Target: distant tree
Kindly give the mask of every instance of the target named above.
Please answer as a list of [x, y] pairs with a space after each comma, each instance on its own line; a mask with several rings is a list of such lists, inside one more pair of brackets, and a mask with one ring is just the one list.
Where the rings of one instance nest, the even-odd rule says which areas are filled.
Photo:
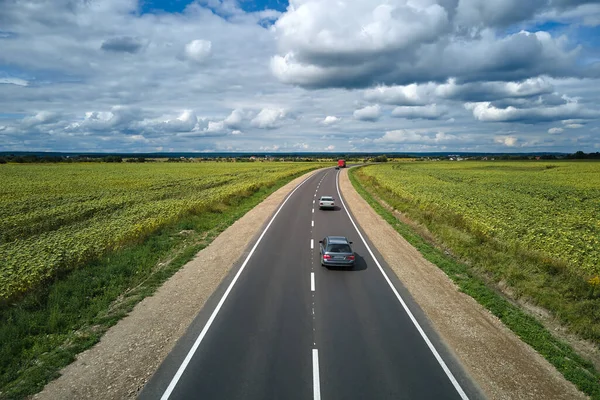
[[104, 162], [111, 163], [119, 163], [123, 162], [123, 158], [121, 156], [117, 156], [111, 155], [112, 156], [107, 156], [102, 159]]
[[376, 162], [388, 162], [388, 159], [386, 155], [381, 155], [373, 158], [373, 161]]
[[147, 161], [144, 157], [138, 157], [136, 158], [131, 158], [126, 160], [126, 162], [130, 162], [135, 163], [140, 162], [138, 163], [143, 163]]

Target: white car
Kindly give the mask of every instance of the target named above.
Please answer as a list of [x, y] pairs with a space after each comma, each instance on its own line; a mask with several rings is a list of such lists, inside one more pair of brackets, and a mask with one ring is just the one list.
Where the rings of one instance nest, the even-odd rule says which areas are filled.
[[331, 209], [335, 209], [335, 205], [334, 198], [330, 196], [321, 196], [319, 200], [319, 209], [327, 209], [327, 208]]

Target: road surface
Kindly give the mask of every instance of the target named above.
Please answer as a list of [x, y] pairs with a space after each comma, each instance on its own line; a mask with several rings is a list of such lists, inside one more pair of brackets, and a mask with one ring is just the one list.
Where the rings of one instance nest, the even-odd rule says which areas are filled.
[[[481, 399], [479, 391], [430, 327], [424, 315], [355, 224], [340, 197], [337, 182], [338, 171], [332, 168], [317, 172], [297, 187], [286, 199], [239, 262], [200, 312], [192, 325], [140, 394], [140, 399]], [[357, 263], [352, 271], [321, 267], [319, 260], [319, 240], [328, 235], [347, 236], [353, 243]], [[339, 206], [333, 211], [318, 210], [318, 197], [332, 194]]]

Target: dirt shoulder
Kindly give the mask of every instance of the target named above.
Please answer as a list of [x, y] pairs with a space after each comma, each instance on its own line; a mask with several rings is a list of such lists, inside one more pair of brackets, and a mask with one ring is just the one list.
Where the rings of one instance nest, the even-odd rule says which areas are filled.
[[[288, 193], [308, 175], [291, 182], [277, 191], [226, 230], [172, 277], [152, 296], [145, 299], [134, 308], [131, 313], [108, 331], [97, 345], [79, 355], [76, 361], [61, 371], [61, 377], [48, 384], [34, 399], [115, 399], [134, 398], [183, 334], [199, 311], [249, 245], [269, 216], [273, 214]], [[427, 261], [391, 227], [381, 219], [355, 191], [347, 178], [347, 171], [343, 169], [340, 180], [340, 187], [353, 214], [387, 263], [392, 268], [431, 321], [432, 325], [457, 356], [467, 371], [490, 399], [582, 399], [587, 398], [531, 348], [522, 342], [496, 318], [468, 296], [462, 294], [441, 270]]]

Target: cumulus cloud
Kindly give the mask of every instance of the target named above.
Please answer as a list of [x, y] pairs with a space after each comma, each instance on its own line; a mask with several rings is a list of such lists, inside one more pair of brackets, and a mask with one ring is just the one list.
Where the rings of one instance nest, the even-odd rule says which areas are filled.
[[[593, 64], [595, 53], [584, 41], [587, 25], [600, 17], [600, 5], [593, 1], [535, 0], [524, 5], [513, 0], [389, 0], [383, 4], [371, 1], [291, 0], [284, 14], [272, 10], [244, 11], [237, 0], [201, 0], [190, 2], [182, 12], [154, 11], [139, 13], [139, 1], [22, 1], [4, 2], [0, 16], [1, 62], [11, 68], [0, 72], [1, 151], [40, 150], [115, 151], [224, 151], [247, 151], [275, 145], [284, 150], [335, 146], [335, 151], [373, 151], [396, 148], [408, 151], [505, 151], [506, 142], [493, 140], [500, 135], [519, 138], [515, 147], [532, 151], [595, 151], [599, 142], [598, 95], [600, 63]], [[384, 135], [397, 129], [402, 120], [380, 117], [389, 111], [391, 116], [410, 118], [410, 132]], [[547, 26], [547, 20], [569, 25], [546, 32], [533, 32]], [[562, 135], [546, 133], [553, 126], [564, 130]], [[542, 122], [534, 127], [520, 125]]]
[[363, 121], [375, 122], [380, 118], [381, 114], [381, 107], [378, 105], [371, 106], [367, 106], [363, 108], [354, 111], [353, 115], [355, 119]]
[[193, 130], [196, 126], [198, 122], [198, 118], [193, 110], [184, 110], [177, 118], [173, 119], [169, 119], [165, 121], [161, 125], [164, 130], [171, 132], [188, 132]]
[[226, 126], [230, 128], [237, 129], [241, 127], [245, 117], [244, 111], [240, 109], [234, 109], [228, 117], [223, 121]]
[[507, 147], [517, 147], [519, 141], [517, 137], [513, 136], [499, 136], [494, 138], [494, 142], [503, 145]]
[[279, 126], [279, 125], [286, 115], [286, 111], [282, 109], [267, 108], [263, 108], [251, 121], [251, 125], [258, 128], [265, 129], [273, 129]]
[[553, 127], [548, 130], [548, 133], [552, 135], [560, 134], [560, 133], [564, 132], [564, 129], [559, 127]]
[[438, 107], [435, 103], [425, 106], [401, 106], [397, 107], [392, 111], [391, 116], [393, 117], [411, 119], [428, 119], [433, 120], [438, 119], [444, 116], [447, 112], [444, 108]]
[[442, 98], [472, 102], [492, 101], [500, 99], [529, 97], [552, 93], [554, 89], [552, 84], [546, 79], [542, 77], [536, 77], [517, 82], [477, 82], [462, 84], [457, 84], [456, 79], [450, 79], [445, 83], [435, 87], [434, 94]]
[[551, 76], [583, 75], [585, 71], [576, 64], [581, 48], [571, 46], [565, 37], [554, 37], [546, 31], [533, 32], [523, 31], [508, 35], [499, 35], [495, 29], [506, 24], [525, 20], [547, 5], [547, 0], [533, 0], [525, 4], [516, 0], [479, 0], [410, 2], [394, 0], [381, 4], [367, 0], [348, 2], [310, 0], [299, 2], [292, 2], [286, 13], [275, 23], [274, 30], [277, 37], [279, 53], [271, 59], [271, 71], [282, 82], [311, 87], [368, 87], [378, 83], [389, 85], [435, 81], [440, 83], [452, 77], [462, 81], [519, 81], [545, 74]]
[[402, 144], [428, 144], [428, 145], [449, 143], [464, 140], [455, 135], [446, 133], [442, 131], [433, 133], [422, 129], [400, 129], [396, 130], [386, 131], [384, 135], [381, 137], [374, 139], [374, 143], [389, 144], [393, 143]]
[[188, 60], [199, 63], [203, 62], [210, 56], [211, 52], [212, 45], [211, 41], [199, 39], [190, 42], [186, 44], [184, 51], [185, 56]]
[[547, 5], [548, 0], [529, 0], [526, 2], [519, 0], [462, 0], [458, 2], [456, 13], [456, 20], [457, 24], [465, 26], [504, 26], [522, 21], [531, 17], [538, 11]]
[[123, 52], [132, 54], [138, 52], [142, 48], [142, 44], [139, 39], [127, 36], [117, 37], [106, 40], [102, 43], [101, 48], [103, 50], [111, 52]]
[[215, 121], [209, 121], [207, 126], [204, 130], [204, 131], [209, 132], [221, 132], [225, 129], [224, 122], [222, 121], [213, 122]]
[[334, 116], [328, 116], [321, 122], [325, 125], [332, 125], [339, 122], [341, 119], [341, 118]]
[[24, 127], [29, 128], [40, 125], [45, 125], [52, 124], [59, 121], [61, 117], [61, 114], [53, 112], [46, 111], [42, 111], [31, 117], [27, 117], [22, 120], [21, 125]]
[[492, 122], [526, 122], [533, 123], [543, 121], [553, 121], [574, 118], [596, 118], [600, 116], [600, 111], [587, 109], [576, 102], [570, 102], [558, 106], [546, 107], [518, 108], [511, 106], [504, 108], [497, 108], [489, 102], [480, 102], [478, 103], [466, 103], [465, 108], [472, 111], [474, 117], [479, 121]]
[[385, 104], [414, 106], [427, 104], [436, 85], [430, 84], [423, 85], [411, 84], [404, 86], [397, 85], [395, 86], [386, 86], [380, 85], [372, 89], [367, 89], [364, 96], [366, 100]]

